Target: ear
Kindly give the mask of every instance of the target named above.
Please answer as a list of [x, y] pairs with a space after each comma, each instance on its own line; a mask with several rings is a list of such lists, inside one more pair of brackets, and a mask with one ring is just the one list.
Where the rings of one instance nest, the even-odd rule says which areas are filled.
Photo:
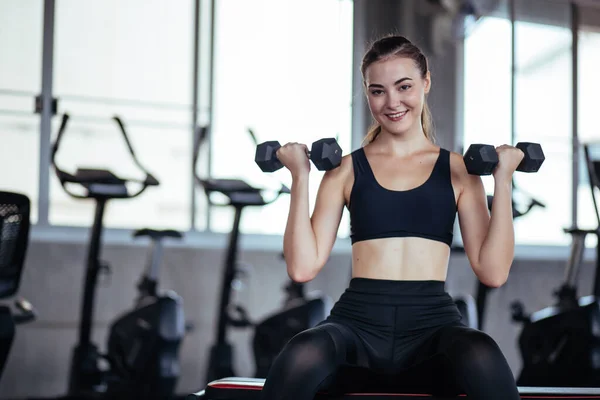
[[431, 80], [430, 71], [427, 71], [427, 72], [423, 80], [424, 82], [424, 90], [425, 94], [428, 94], [430, 90], [431, 86]]

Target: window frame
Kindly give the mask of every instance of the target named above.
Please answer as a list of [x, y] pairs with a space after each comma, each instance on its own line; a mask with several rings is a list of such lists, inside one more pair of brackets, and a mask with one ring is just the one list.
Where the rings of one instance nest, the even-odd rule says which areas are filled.
[[[44, 0], [43, 10], [42, 71], [39, 118], [40, 125], [39, 136], [40, 151], [38, 168], [39, 174], [38, 218], [36, 223], [32, 225], [31, 234], [32, 241], [51, 243], [87, 243], [89, 227], [64, 225], [50, 223], [51, 142], [53, 133], [52, 127], [59, 115], [52, 113], [53, 102], [61, 100], [55, 98], [53, 89], [55, 21], [56, 0]], [[190, 134], [193, 141], [197, 126], [210, 125], [213, 117], [214, 90], [213, 86], [214, 54], [213, 47], [216, 0], [195, 0], [193, 31], [194, 38], [192, 119]], [[201, 248], [205, 249], [224, 248], [227, 244], [228, 233], [221, 233], [212, 231], [210, 213], [214, 207], [207, 203], [204, 209], [197, 209], [199, 198], [205, 194], [197, 187], [194, 176], [190, 183], [192, 187], [189, 214], [189, 229], [184, 231], [184, 240], [171, 244], [178, 247]], [[240, 247], [247, 249], [271, 251], [280, 251], [282, 236], [278, 235], [247, 233], [240, 239]], [[110, 244], [135, 246], [144, 241], [134, 240], [132, 236], [134, 229], [104, 227], [103, 243]], [[205, 158], [202, 162], [202, 172], [211, 176], [211, 144], [209, 135], [203, 145], [207, 149]], [[332, 250], [332, 254], [348, 254], [350, 247], [350, 238], [338, 238]], [[205, 213], [204, 229], [198, 229], [198, 212]]]
[[[52, 94], [54, 35], [54, 13], [56, 0], [44, 0], [41, 84], [41, 91], [39, 97], [41, 101], [39, 145], [38, 220], [32, 227], [31, 235], [33, 241], [80, 243], [85, 242], [89, 228], [49, 225], [50, 151], [52, 132]], [[212, 65], [206, 58], [211, 59], [215, 0], [197, 0], [194, 21], [194, 83], [193, 126], [210, 122], [212, 118], [211, 104], [213, 95], [210, 76]], [[228, 234], [221, 234], [210, 231], [210, 206], [206, 210], [206, 230], [196, 230], [196, 207], [199, 191], [194, 189], [191, 193], [191, 207], [190, 211], [191, 227], [185, 234], [185, 239], [174, 246], [210, 249], [225, 247]], [[528, 246], [516, 245], [515, 257], [519, 259], [554, 260], [568, 258], [569, 246]], [[244, 234], [239, 245], [244, 249], [272, 251], [281, 250], [281, 235]], [[138, 243], [131, 238], [131, 229], [106, 228], [104, 241], [108, 244], [133, 245]], [[574, 153], [573, 165], [572, 212], [573, 221], [577, 221], [577, 188], [580, 182], [578, 174], [580, 158]], [[350, 238], [338, 238], [333, 249], [332, 254], [351, 254]], [[356, 147], [362, 140], [361, 131], [357, 129], [356, 110], [352, 114], [351, 139], [352, 146]], [[580, 15], [582, 9], [595, 9], [596, 5], [586, 0], [578, 0], [573, 5]], [[600, 10], [595, 14], [599, 18], [592, 20], [587, 16], [586, 25], [600, 26]], [[574, 18], [571, 27], [575, 40], [579, 31], [578, 19]], [[585, 260], [595, 260], [595, 249], [586, 249]], [[462, 108], [457, 109], [457, 129], [463, 125]], [[463, 82], [464, 76], [461, 63], [457, 72], [457, 82]], [[199, 73], [201, 64], [210, 66], [208, 73]], [[456, 143], [463, 142], [456, 129]], [[576, 69], [573, 75], [574, 83], [578, 83]], [[573, 119], [576, 121], [577, 111], [575, 105]], [[572, 139], [577, 140], [576, 134], [571, 133]], [[574, 55], [578, 45], [574, 42]], [[210, 166], [210, 150], [208, 156], [208, 165]], [[512, 5], [515, 0], [509, 0]]]

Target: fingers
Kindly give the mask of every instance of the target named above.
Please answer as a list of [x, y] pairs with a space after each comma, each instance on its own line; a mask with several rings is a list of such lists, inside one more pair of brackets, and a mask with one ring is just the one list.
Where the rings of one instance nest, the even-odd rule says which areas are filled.
[[307, 155], [309, 151], [309, 147], [305, 144], [297, 142], [289, 142], [279, 148], [278, 152], [282, 150], [285, 151], [289, 151], [293, 150], [297, 148], [302, 149]]
[[523, 156], [525, 155], [523, 151], [517, 147], [506, 144], [502, 144], [504, 145], [496, 146], [496, 151], [499, 153], [506, 151], [510, 151], [515, 153], [519, 153]]

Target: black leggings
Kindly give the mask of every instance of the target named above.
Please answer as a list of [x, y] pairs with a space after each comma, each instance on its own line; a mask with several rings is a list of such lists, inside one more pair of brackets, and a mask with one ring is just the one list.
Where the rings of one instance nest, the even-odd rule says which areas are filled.
[[319, 390], [335, 394], [361, 391], [376, 392], [395, 391], [444, 395], [466, 394], [470, 400], [516, 400], [520, 398], [514, 378], [507, 362], [494, 340], [484, 333], [465, 326], [451, 296], [446, 292], [443, 281], [395, 281], [354, 278], [332, 310], [330, 316], [316, 327], [296, 335], [284, 348], [274, 362], [264, 384], [261, 400], [312, 400]]

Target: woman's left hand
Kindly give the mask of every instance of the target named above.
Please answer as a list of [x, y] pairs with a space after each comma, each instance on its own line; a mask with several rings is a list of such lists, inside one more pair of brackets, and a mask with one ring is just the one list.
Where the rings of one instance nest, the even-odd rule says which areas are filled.
[[523, 151], [513, 146], [507, 145], [502, 145], [495, 148], [498, 155], [499, 162], [493, 173], [495, 180], [511, 180], [513, 174], [523, 159], [525, 155]]

